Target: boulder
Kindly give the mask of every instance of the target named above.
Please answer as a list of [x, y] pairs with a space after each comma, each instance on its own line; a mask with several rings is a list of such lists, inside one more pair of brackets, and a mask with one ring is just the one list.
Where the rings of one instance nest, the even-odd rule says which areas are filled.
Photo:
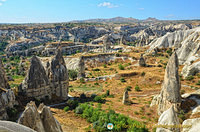
[[40, 132], [62, 132], [62, 130], [61, 126], [58, 121], [54, 118], [51, 112], [49, 107], [45, 106], [44, 104], [40, 104], [38, 110], [34, 102], [29, 102], [31, 103], [28, 103], [24, 111], [18, 121], [18, 123], [28, 127], [35, 130], [35, 131]]
[[38, 99], [45, 98], [51, 98], [51, 92], [49, 80], [46, 74], [46, 72], [39, 58], [35, 56], [34, 55], [31, 59], [31, 64], [26, 77], [23, 82], [22, 81], [21, 87], [19, 91], [24, 93], [29, 97], [34, 97]]
[[78, 68], [79, 66], [78, 70], [79, 68], [78, 73], [78, 78], [84, 78], [85, 76], [85, 64], [83, 56], [81, 56], [79, 60]]
[[179, 107], [181, 103], [181, 99], [180, 90], [181, 86], [178, 71], [178, 59], [175, 51], [170, 58], [165, 71], [164, 82], [163, 81], [162, 89], [160, 94], [160, 98], [158, 106], [158, 114], [160, 115], [165, 111], [171, 107], [171, 105], [175, 105], [175, 109], [176, 111]]
[[4, 88], [9, 89], [10, 87], [8, 83], [8, 80], [5, 73], [3, 64], [0, 58], [0, 88]]
[[[171, 106], [168, 110], [164, 111], [160, 117], [159, 116], [158, 125], [158, 129], [157, 127], [156, 132], [166, 132], [171, 131], [178, 132], [180, 131], [179, 126], [180, 122], [179, 124], [179, 120], [177, 114], [174, 109], [174, 106]], [[162, 126], [164, 127], [159, 127]]]

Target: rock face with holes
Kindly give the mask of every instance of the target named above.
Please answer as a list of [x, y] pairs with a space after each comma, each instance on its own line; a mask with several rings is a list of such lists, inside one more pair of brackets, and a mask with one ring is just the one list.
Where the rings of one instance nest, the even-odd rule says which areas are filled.
[[200, 130], [200, 118], [195, 118], [193, 119], [189, 119], [185, 120], [182, 124], [182, 126], [186, 126], [184, 127], [182, 132], [198, 132], [196, 131]]
[[18, 123], [28, 127], [35, 130], [35, 131], [40, 132], [62, 132], [62, 130], [61, 126], [58, 121], [54, 118], [50, 110], [50, 108], [42, 104], [37, 108], [34, 102], [29, 102], [31, 103], [28, 103], [24, 111], [18, 121]]
[[179, 107], [181, 103], [181, 99], [180, 90], [181, 86], [178, 71], [178, 59], [175, 51], [170, 58], [165, 71], [164, 81], [162, 87], [161, 93], [160, 94], [160, 98], [158, 102], [158, 114], [160, 115], [165, 111], [171, 107], [173, 104], [176, 111]]
[[31, 64], [26, 77], [24, 81], [23, 81], [21, 85], [20, 92], [26, 93], [25, 94], [29, 97], [34, 97], [38, 99], [45, 98], [51, 98], [51, 92], [49, 80], [45, 70], [39, 58], [35, 56], [34, 55], [31, 59]]
[[49, 79], [51, 84], [51, 88], [52, 94], [54, 94], [59, 97], [60, 97], [65, 100], [68, 98], [68, 90], [69, 82], [68, 73], [65, 62], [60, 49], [58, 49], [56, 56], [53, 58], [49, 66], [48, 64], [47, 66], [48, 72], [49, 70], [48, 77]]
[[6, 109], [8, 108], [12, 108], [15, 103], [15, 96], [13, 91], [11, 90], [9, 85], [8, 82], [5, 72], [3, 68], [3, 65], [1, 59], [0, 61], [0, 120], [4, 120], [8, 119], [8, 117]]
[[175, 126], [180, 124], [179, 121], [177, 114], [174, 109], [174, 106], [171, 106], [169, 109], [162, 113], [162, 114], [159, 119], [158, 124], [160, 126], [164, 126], [167, 128], [158, 127], [156, 130], [156, 132], [168, 132], [172, 131], [174, 132], [178, 132], [180, 131], [178, 127], [177, 129]]

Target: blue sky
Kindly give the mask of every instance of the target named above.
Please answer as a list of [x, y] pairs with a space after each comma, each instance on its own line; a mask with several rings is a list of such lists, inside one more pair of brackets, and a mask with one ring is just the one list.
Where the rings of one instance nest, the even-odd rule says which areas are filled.
[[119, 16], [126, 17], [131, 17], [139, 19], [145, 19], [149, 17], [155, 17], [159, 19], [165, 19], [169, 20], [180, 19], [200, 19], [200, 0], [0, 0], [0, 23], [8, 23], [45, 22], [65, 22], [73, 20], [79, 20], [97, 18], [110, 18]]

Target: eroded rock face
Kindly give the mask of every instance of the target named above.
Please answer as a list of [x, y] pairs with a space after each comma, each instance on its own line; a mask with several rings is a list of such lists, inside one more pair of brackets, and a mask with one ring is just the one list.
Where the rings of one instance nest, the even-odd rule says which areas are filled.
[[176, 111], [179, 107], [181, 102], [180, 88], [181, 88], [179, 76], [178, 71], [178, 59], [176, 53], [177, 52], [173, 53], [171, 57], [170, 58], [165, 71], [164, 81], [162, 87], [161, 93], [160, 94], [160, 98], [158, 106], [158, 112], [159, 116], [161, 114], [168, 109], [173, 105], [175, 105], [175, 109]]
[[31, 103], [28, 103], [23, 113], [20, 118], [19, 117], [18, 123], [28, 127], [35, 130], [35, 131], [40, 132], [62, 132], [62, 130], [61, 126], [58, 121], [54, 118], [49, 108], [49, 107], [46, 106], [42, 104], [41, 103], [38, 109], [37, 108], [34, 102], [29, 102]]
[[58, 96], [64, 98], [62, 99], [67, 99], [68, 95], [68, 88], [69, 82], [68, 73], [65, 62], [60, 49], [59, 48], [56, 55], [51, 62], [51, 64], [49, 66], [50, 70], [49, 77], [51, 84], [52, 94], [56, 94]]
[[51, 92], [49, 80], [46, 74], [46, 72], [39, 58], [35, 56], [34, 55], [31, 59], [31, 63], [30, 67], [28, 71], [28, 73], [25, 79], [22, 83], [21, 88], [21, 92], [23, 92], [29, 97], [34, 97], [39, 99], [44, 98], [51, 98]]
[[8, 82], [6, 75], [4, 71], [2, 62], [0, 59], [0, 120], [4, 120], [8, 119], [8, 116], [6, 110], [8, 108], [12, 108], [15, 103], [15, 96], [13, 91], [11, 90], [9, 85]]
[[159, 119], [158, 124], [158, 125], [162, 126], [162, 125], [166, 127], [167, 128], [158, 128], [157, 127], [156, 132], [170, 132], [168, 131], [178, 132], [180, 131], [179, 128], [175, 128], [177, 127], [175, 126], [180, 124], [179, 121], [177, 114], [174, 109], [174, 106], [171, 106], [169, 109], [162, 113], [162, 114]]

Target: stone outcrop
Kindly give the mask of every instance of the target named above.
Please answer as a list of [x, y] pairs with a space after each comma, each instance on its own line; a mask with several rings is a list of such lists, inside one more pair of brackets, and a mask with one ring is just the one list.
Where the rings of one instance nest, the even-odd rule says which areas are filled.
[[105, 53], [109, 52], [109, 51], [111, 48], [111, 43], [109, 39], [109, 35], [105, 35], [104, 37], [103, 44], [103, 52]]
[[128, 103], [129, 95], [128, 94], [128, 90], [126, 88], [123, 95], [123, 99], [122, 102], [123, 104], [127, 104]]
[[189, 119], [185, 120], [182, 124], [183, 128], [182, 132], [196, 132], [200, 130], [200, 118], [195, 118], [193, 119]]
[[8, 121], [0, 121], [0, 132], [37, 132], [32, 129], [17, 123]]
[[145, 60], [143, 56], [143, 54], [141, 54], [139, 61], [139, 66], [144, 67], [146, 66], [146, 64]]
[[177, 52], [173, 53], [171, 57], [170, 58], [165, 71], [164, 81], [162, 87], [161, 93], [160, 94], [160, 98], [158, 106], [158, 112], [159, 116], [161, 114], [168, 109], [173, 105], [175, 105], [175, 109], [176, 111], [179, 107], [181, 102], [180, 88], [181, 88], [179, 76], [178, 71], [178, 59], [176, 53]]
[[9, 83], [8, 85], [8, 81], [4, 70], [3, 67], [2, 61], [0, 59], [0, 118], [1, 120], [5, 120], [9, 118], [8, 117], [6, 109], [8, 108], [12, 108], [15, 103], [15, 97], [14, 93], [10, 88]]
[[186, 64], [183, 68], [181, 73], [183, 76], [185, 78], [189, 76], [192, 76], [200, 72], [200, 61], [197, 62], [192, 64]]
[[179, 120], [177, 114], [174, 109], [174, 106], [172, 106], [167, 110], [162, 113], [162, 114], [159, 118], [158, 122], [158, 126], [165, 126], [162, 128], [163, 127], [158, 127], [156, 130], [156, 132], [171, 132], [169, 131], [173, 132], [171, 131], [175, 132], [179, 132], [181, 130], [178, 128], [180, 123], [179, 124]]
[[191, 61], [193, 61], [199, 58], [200, 56], [198, 50], [199, 52], [200, 42], [200, 27], [197, 27], [197, 28], [186, 30], [176, 31], [172, 33], [168, 33], [165, 35], [161, 37], [156, 39], [149, 44], [150, 46], [149, 50], [147, 51], [149, 52], [156, 48], [163, 48], [174, 47], [176, 50], [177, 48], [178, 59], [179, 57], [179, 63], [182, 64], [187, 63]]
[[24, 93], [28, 96], [26, 97], [34, 97], [39, 99], [44, 98], [51, 98], [51, 92], [49, 80], [46, 74], [46, 72], [39, 58], [35, 56], [34, 55], [31, 59], [31, 64], [26, 77], [24, 81], [23, 81], [21, 85], [20, 92]]
[[37, 108], [34, 102], [29, 102], [31, 103], [28, 103], [24, 111], [18, 121], [18, 123], [28, 127], [35, 130], [35, 131], [40, 132], [62, 132], [62, 130], [61, 126], [58, 121], [54, 118], [50, 110], [50, 108], [42, 104]]
[[51, 85], [51, 90], [52, 94], [54, 94], [59, 97], [60, 97], [65, 100], [67, 99], [68, 95], [68, 88], [69, 82], [68, 73], [65, 62], [60, 49], [58, 49], [56, 56], [53, 58], [50, 64], [51, 65], [48, 65], [47, 69], [50, 69], [48, 75]]

